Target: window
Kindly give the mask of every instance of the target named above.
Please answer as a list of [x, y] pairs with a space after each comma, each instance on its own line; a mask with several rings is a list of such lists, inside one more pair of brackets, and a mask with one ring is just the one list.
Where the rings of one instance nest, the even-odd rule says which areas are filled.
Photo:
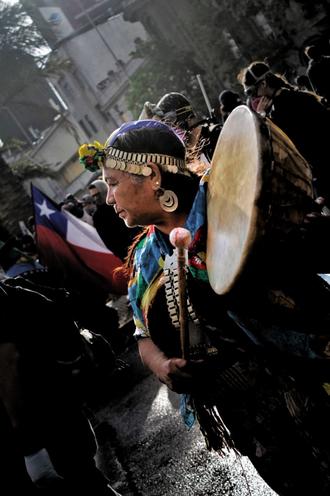
[[89, 125], [93, 132], [97, 132], [98, 130], [95, 125], [90, 119], [88, 115], [85, 115], [85, 119]]
[[92, 136], [91, 132], [90, 131], [87, 127], [83, 120], [78, 120], [79, 124], [85, 133], [88, 138], [91, 138]]

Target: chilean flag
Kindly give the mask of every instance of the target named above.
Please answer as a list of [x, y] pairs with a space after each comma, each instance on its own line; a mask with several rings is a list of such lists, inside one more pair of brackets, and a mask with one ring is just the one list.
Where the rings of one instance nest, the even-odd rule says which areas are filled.
[[86, 283], [92, 291], [91, 285], [105, 291], [122, 294], [127, 294], [127, 283], [121, 274], [113, 271], [122, 266], [123, 262], [107, 248], [94, 227], [79, 219], [67, 211], [61, 211], [58, 206], [38, 189], [32, 185], [31, 187], [35, 217], [36, 235], [36, 242], [43, 262], [50, 270], [55, 271], [57, 275], [77, 285]]

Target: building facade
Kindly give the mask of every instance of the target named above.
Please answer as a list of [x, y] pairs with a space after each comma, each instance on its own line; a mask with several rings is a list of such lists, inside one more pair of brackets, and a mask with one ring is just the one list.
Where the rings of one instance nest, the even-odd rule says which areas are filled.
[[[37, 139], [26, 153], [33, 162], [48, 167], [50, 171], [50, 177], [33, 177], [33, 183], [54, 200], [61, 201], [67, 192], [80, 196], [93, 176], [79, 164], [77, 151], [80, 144], [96, 140], [104, 142], [112, 131], [126, 121], [133, 118], [127, 107], [126, 98], [130, 79], [144, 62], [132, 56], [136, 39], [146, 39], [146, 32], [141, 23], [125, 21], [120, 13], [106, 19], [108, 2], [66, 2], [58, 0], [34, 2], [34, 7], [29, 13], [45, 35], [49, 34], [47, 40], [53, 47], [49, 56], [50, 63], [54, 62], [59, 69], [48, 81], [56, 97], [53, 102], [53, 108], [56, 112], [52, 124], [44, 128]], [[25, 183], [26, 191], [30, 190], [30, 178]], [[8, 163], [18, 157], [6, 156]], [[22, 2], [29, 7], [32, 2]], [[49, 22], [50, 29], [44, 27]], [[84, 11], [79, 6], [83, 3]]]

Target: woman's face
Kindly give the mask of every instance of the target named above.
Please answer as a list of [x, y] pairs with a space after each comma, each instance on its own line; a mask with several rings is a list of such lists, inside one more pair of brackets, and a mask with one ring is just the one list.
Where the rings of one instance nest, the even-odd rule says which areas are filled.
[[117, 214], [125, 223], [127, 227], [144, 226], [160, 223], [162, 215], [162, 211], [155, 193], [157, 186], [152, 176], [145, 177], [135, 175], [125, 172], [108, 168], [103, 168], [103, 178], [108, 186], [108, 192], [106, 202], [114, 207]]

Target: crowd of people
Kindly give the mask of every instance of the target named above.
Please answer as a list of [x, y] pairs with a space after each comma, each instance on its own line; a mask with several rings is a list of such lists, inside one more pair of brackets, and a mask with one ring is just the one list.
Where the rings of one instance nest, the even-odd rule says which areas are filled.
[[[174, 91], [162, 96], [156, 104], [145, 102], [139, 120], [125, 123], [110, 135], [105, 145], [82, 145], [79, 160], [90, 170], [100, 170], [103, 178], [92, 181], [80, 200], [69, 194], [60, 206], [94, 227], [108, 248], [125, 262], [121, 269], [128, 283], [128, 295], [134, 318], [136, 339], [142, 361], [160, 381], [182, 396], [182, 417], [189, 428], [197, 421], [205, 437], [207, 447], [221, 453], [229, 449], [249, 457], [261, 476], [281, 496], [328, 495], [330, 491], [329, 375], [330, 341], [329, 287], [317, 273], [316, 267], [329, 272], [328, 247], [330, 178], [326, 146], [329, 133], [328, 85], [316, 80], [329, 73], [310, 64], [307, 73], [312, 91], [300, 89], [275, 72], [265, 61], [254, 61], [239, 73], [242, 94], [228, 89], [219, 94], [220, 123], [199, 119], [188, 99], [182, 94]], [[232, 289], [218, 295], [211, 286], [207, 263], [210, 235], [209, 202], [213, 169], [218, 166], [212, 159], [223, 130], [230, 126], [230, 114], [243, 106], [243, 112], [269, 130], [268, 139], [271, 147], [273, 125], [283, 133], [287, 144], [279, 160], [289, 153], [298, 155], [306, 166], [304, 181], [310, 192], [299, 206], [303, 220], [290, 233], [262, 256], [267, 262], [267, 273], [256, 264], [251, 265]], [[65, 424], [65, 429], [50, 436], [41, 414], [44, 409], [52, 410], [56, 395], [40, 403], [39, 391], [29, 389], [35, 380], [22, 380], [19, 370], [22, 362], [31, 376], [47, 365], [50, 383], [54, 382], [54, 374], [66, 374], [79, 355], [81, 343], [76, 334], [77, 317], [57, 323], [56, 303], [49, 294], [42, 296], [34, 286], [18, 287], [10, 282], [14, 274], [7, 273], [10, 277], [1, 283], [1, 297], [15, 307], [17, 298], [29, 307], [39, 305], [55, 316], [48, 339], [55, 339], [55, 348], [45, 339], [38, 318], [31, 323], [38, 345], [31, 351], [33, 344], [27, 345], [19, 315], [17, 325], [7, 321], [0, 342], [1, 362], [12, 364], [0, 384], [2, 419], [14, 430], [4, 453], [16, 443], [15, 464], [7, 460], [10, 469], [19, 464], [22, 484], [68, 490], [86, 487], [96, 494], [117, 494], [92, 461], [96, 450], [88, 423], [78, 402], [63, 412], [58, 407], [52, 411]], [[42, 347], [53, 357], [54, 364], [68, 364], [62, 371], [41, 362], [38, 371], [35, 365], [42, 360]], [[282, 191], [263, 192], [267, 196], [269, 219]], [[65, 351], [60, 345], [63, 329], [72, 339]], [[315, 52], [310, 46], [305, 54], [316, 62]], [[233, 149], [232, 161], [239, 160], [239, 153]], [[323, 68], [330, 58], [324, 54], [321, 62]], [[61, 436], [67, 432], [71, 434], [62, 445]], [[237, 249], [228, 238], [229, 251]], [[306, 266], [297, 266], [305, 258]], [[319, 251], [319, 241], [326, 245]]]

